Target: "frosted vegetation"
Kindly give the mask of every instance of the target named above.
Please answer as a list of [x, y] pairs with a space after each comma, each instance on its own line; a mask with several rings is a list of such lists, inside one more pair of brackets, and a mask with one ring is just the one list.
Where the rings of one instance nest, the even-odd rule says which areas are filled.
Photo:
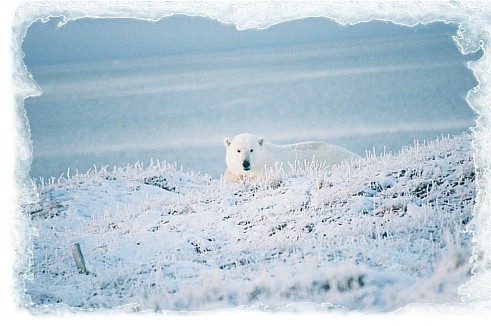
[[[270, 171], [259, 183], [230, 184], [215, 178], [182, 170], [164, 162], [110, 169], [96, 168], [86, 174], [68, 173], [67, 178], [34, 181], [35, 201], [25, 207], [37, 234], [32, 237], [32, 264], [25, 273], [25, 293], [29, 298], [32, 311], [51, 313], [58, 308], [113, 308], [122, 306], [129, 311], [194, 311], [236, 307], [295, 310], [306, 306], [322, 310], [344, 308], [365, 311], [392, 311], [412, 303], [453, 303], [461, 301], [458, 287], [470, 281], [472, 266], [472, 234], [466, 231], [473, 214], [476, 192], [471, 135], [464, 134], [406, 148], [397, 154], [369, 155], [362, 159], [330, 168], [298, 165]], [[73, 243], [80, 243], [86, 262], [87, 274], [78, 273], [70, 248]]]

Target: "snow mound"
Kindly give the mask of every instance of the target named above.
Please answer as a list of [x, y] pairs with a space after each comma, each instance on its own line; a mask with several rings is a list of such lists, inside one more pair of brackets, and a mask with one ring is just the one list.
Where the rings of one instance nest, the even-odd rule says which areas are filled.
[[[460, 301], [459, 287], [471, 279], [472, 234], [465, 229], [472, 218], [476, 195], [475, 174], [471, 136], [467, 134], [407, 148], [396, 155], [368, 155], [363, 159], [326, 169], [315, 166], [298, 166], [272, 172], [257, 183], [230, 184], [199, 174], [177, 170], [173, 165], [157, 162], [145, 168], [139, 164], [109, 171], [105, 168], [34, 187], [37, 200], [24, 208], [36, 233], [32, 240], [32, 259], [28, 270], [22, 273], [29, 309], [37, 313], [50, 313], [63, 309], [121, 308], [130, 311], [198, 311], [237, 307], [272, 310], [302, 310], [306, 305], [316, 310], [347, 309], [366, 311], [392, 311], [411, 303], [447, 303]], [[79, 243], [86, 261], [87, 273], [78, 273], [70, 248], [73, 243]]]

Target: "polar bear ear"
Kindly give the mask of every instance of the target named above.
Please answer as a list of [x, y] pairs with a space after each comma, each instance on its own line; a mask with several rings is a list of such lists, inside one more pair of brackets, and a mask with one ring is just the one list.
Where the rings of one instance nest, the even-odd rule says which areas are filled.
[[258, 139], [259, 145], [262, 146], [264, 142], [264, 138], [262, 137]]
[[225, 148], [228, 148], [230, 146], [231, 142], [231, 141], [227, 136], [226, 138], [225, 136], [224, 141]]

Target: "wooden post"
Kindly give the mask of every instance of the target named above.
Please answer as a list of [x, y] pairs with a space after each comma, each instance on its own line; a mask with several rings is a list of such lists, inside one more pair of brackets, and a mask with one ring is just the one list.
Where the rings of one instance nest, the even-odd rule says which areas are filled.
[[83, 254], [82, 253], [79, 243], [75, 243], [71, 245], [71, 249], [73, 257], [75, 261], [76, 266], [80, 274], [89, 274], [88, 270], [87, 270]]

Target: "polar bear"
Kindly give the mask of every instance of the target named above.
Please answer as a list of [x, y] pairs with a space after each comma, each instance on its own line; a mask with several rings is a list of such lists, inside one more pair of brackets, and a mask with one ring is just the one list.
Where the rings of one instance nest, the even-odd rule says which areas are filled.
[[340, 163], [345, 160], [358, 159], [358, 155], [342, 147], [322, 142], [306, 142], [284, 145], [278, 145], [265, 141], [264, 138], [249, 134], [240, 134], [231, 139], [227, 137], [223, 140], [226, 150], [226, 160], [227, 168], [224, 175], [227, 181], [238, 182], [245, 179], [256, 180], [259, 175], [264, 172], [267, 168], [274, 167], [278, 164], [292, 164], [316, 161], [320, 163], [325, 167]]

